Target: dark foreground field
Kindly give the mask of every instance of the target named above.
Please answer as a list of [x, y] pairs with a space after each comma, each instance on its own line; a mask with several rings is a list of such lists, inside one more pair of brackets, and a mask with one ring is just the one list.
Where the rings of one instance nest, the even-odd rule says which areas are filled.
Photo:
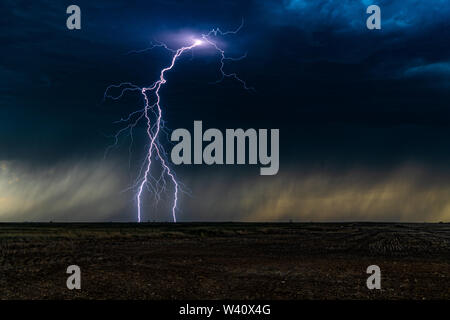
[[[54, 224], [0, 224], [0, 299], [201, 299], [450, 299], [450, 224], [380, 224], [358, 223], [336, 224], [135, 224]], [[369, 291], [366, 286], [366, 268], [373, 264], [380, 266], [382, 274], [382, 290]], [[73, 264], [80, 266], [82, 274], [82, 289], [70, 291], [66, 287], [66, 268]]]

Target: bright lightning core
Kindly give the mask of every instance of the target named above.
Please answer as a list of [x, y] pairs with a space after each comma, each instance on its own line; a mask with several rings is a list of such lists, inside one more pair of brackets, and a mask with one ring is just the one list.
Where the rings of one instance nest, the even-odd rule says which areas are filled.
[[194, 45], [197, 46], [199, 46], [203, 44], [203, 41], [199, 39], [195, 39], [194, 41]]
[[[142, 202], [145, 189], [151, 191], [155, 194], [156, 200], [159, 200], [162, 192], [167, 190], [169, 181], [173, 191], [173, 200], [171, 212], [173, 221], [176, 222], [176, 214], [181, 184], [177, 180], [175, 174], [170, 168], [167, 154], [163, 146], [160, 141], [160, 134], [164, 129], [163, 110], [161, 106], [160, 88], [167, 82], [166, 73], [173, 69], [178, 59], [184, 52], [189, 51], [201, 45], [210, 45], [220, 54], [220, 67], [221, 77], [220, 81], [227, 77], [233, 78], [238, 81], [247, 89], [249, 89], [243, 80], [242, 80], [234, 73], [226, 73], [224, 70], [226, 60], [236, 61], [246, 57], [232, 58], [226, 56], [224, 50], [220, 48], [212, 38], [220, 35], [235, 34], [241, 29], [242, 25], [237, 30], [224, 32], [219, 29], [213, 29], [207, 34], [203, 34], [201, 39], [191, 39], [191, 45], [174, 50], [162, 43], [158, 43], [149, 48], [142, 50], [133, 52], [138, 53], [150, 50], [156, 47], [162, 47], [173, 54], [170, 64], [161, 70], [158, 80], [148, 87], [140, 87], [128, 82], [109, 86], [105, 92], [105, 98], [109, 98], [115, 100], [119, 99], [126, 93], [130, 91], [136, 91], [140, 93], [144, 102], [144, 107], [137, 111], [130, 113], [127, 118], [117, 121], [128, 125], [118, 131], [114, 138], [116, 147], [120, 135], [127, 132], [133, 137], [133, 130], [140, 121], [144, 121], [146, 126], [146, 131], [148, 142], [146, 157], [143, 161], [138, 177], [130, 189], [136, 190], [137, 214], [137, 220], [141, 223], [142, 213]], [[161, 167], [161, 175], [155, 178], [151, 173], [151, 169], [153, 161], [158, 161]], [[114, 89], [121, 89], [116, 96], [108, 93]]]

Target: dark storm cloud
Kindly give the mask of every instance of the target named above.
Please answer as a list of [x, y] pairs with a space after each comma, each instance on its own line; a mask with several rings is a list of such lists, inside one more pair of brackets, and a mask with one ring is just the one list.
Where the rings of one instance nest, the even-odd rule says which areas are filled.
[[[29, 201], [38, 207], [39, 217], [49, 218], [54, 197], [45, 193], [41, 195], [25, 180], [52, 190], [61, 198], [70, 199], [67, 206], [60, 203], [55, 208], [77, 216], [77, 209], [88, 213], [130, 184], [135, 177], [128, 165], [128, 141], [125, 136], [105, 160], [120, 164], [113, 167], [99, 163], [119, 126], [111, 124], [143, 104], [138, 96], [129, 95], [120, 101], [103, 100], [104, 89], [110, 84], [128, 81], [141, 85], [151, 84], [170, 57], [162, 50], [126, 55], [128, 51], [146, 48], [155, 39], [179, 46], [179, 34], [198, 34], [219, 26], [223, 30], [235, 29], [244, 17], [245, 23], [240, 33], [220, 40], [231, 56], [249, 55], [243, 61], [227, 63], [227, 70], [236, 72], [257, 90], [249, 93], [232, 81], [211, 85], [219, 76], [217, 55], [199, 50], [181, 59], [163, 92], [164, 112], [169, 128], [191, 128], [194, 120], [203, 120], [205, 127], [223, 128], [280, 128], [280, 181], [260, 182], [260, 193], [251, 189], [252, 179], [239, 180], [240, 174], [234, 175], [235, 179], [218, 177], [220, 181], [206, 190], [208, 179], [191, 180], [192, 175], [213, 169], [183, 167], [175, 168], [198, 195], [206, 192], [209, 196], [204, 203], [187, 201], [184, 219], [207, 217], [217, 197], [234, 185], [244, 196], [233, 205], [233, 192], [221, 205], [229, 211], [245, 212], [244, 219], [269, 219], [269, 212], [258, 208], [257, 197], [271, 199], [266, 207], [274, 210], [274, 219], [285, 219], [290, 215], [276, 205], [289, 202], [289, 211], [296, 206], [312, 218], [314, 200], [309, 207], [294, 199], [300, 194], [315, 200], [319, 194], [330, 199], [330, 207], [317, 205], [321, 210], [341, 205], [340, 214], [331, 217], [345, 217], [345, 197], [331, 185], [338, 181], [346, 181], [344, 189], [361, 201], [352, 209], [376, 218], [383, 208], [369, 201], [371, 195], [382, 201], [385, 189], [391, 192], [399, 182], [409, 183], [390, 204], [399, 211], [409, 189], [433, 208], [431, 215], [406, 213], [398, 219], [436, 219], [446, 216], [446, 202], [425, 196], [417, 182], [408, 180], [405, 171], [375, 186], [364, 180], [373, 178], [365, 173], [375, 168], [380, 175], [411, 161], [428, 174], [421, 174], [421, 182], [432, 181], [432, 192], [438, 199], [445, 199], [447, 184], [433, 181], [434, 168], [447, 168], [450, 158], [449, 62], [450, 52], [450, 2], [437, 0], [375, 1], [381, 7], [382, 29], [371, 31], [365, 28], [367, 1], [274, 1], [76, 1], [82, 11], [82, 30], [67, 31], [65, 10], [73, 1], [7, 1], [0, 3], [0, 160], [10, 164], [10, 173], [23, 177], [16, 189], [36, 198]], [[297, 176], [298, 171], [313, 167], [336, 168], [325, 183], [328, 191], [314, 193], [302, 180], [306, 175]], [[114, 205], [102, 208], [101, 218], [134, 217], [132, 195], [126, 194], [129, 203], [110, 201]], [[145, 132], [143, 127], [137, 127], [132, 164], [142, 159]], [[80, 194], [71, 198], [72, 190], [95, 190], [96, 180], [106, 180], [109, 185], [90, 197]], [[357, 183], [350, 178], [338, 178], [343, 171], [351, 178], [360, 173], [352, 168], [366, 168]], [[16, 208], [25, 217], [33, 211], [12, 206], [9, 215]], [[47, 172], [56, 167], [51, 178], [43, 178], [39, 170]], [[289, 181], [289, 190], [282, 190], [282, 179]], [[223, 210], [221, 218], [237, 218]], [[55, 192], [51, 185], [61, 185], [61, 193]], [[250, 168], [236, 168], [246, 174]], [[83, 213], [78, 219], [87, 219], [88, 215]], [[29, 167], [37, 168], [31, 175]], [[62, 178], [67, 184], [57, 184]]]
[[422, 62], [412, 66], [408, 67], [404, 72], [403, 76], [408, 78], [419, 79], [427, 79], [427, 82], [437, 87], [441, 87], [445, 90], [450, 89], [450, 62], [436, 62], [432, 63]]
[[[402, 71], [411, 63], [420, 59], [433, 63], [444, 62], [448, 60], [450, 49], [444, 39], [448, 39], [450, 35], [450, 5], [447, 1], [435, 0], [425, 2], [416, 0], [400, 1], [359, 1], [351, 0], [337, 1], [321, 0], [317, 1], [309, 0], [285, 0], [281, 1], [261, 1], [263, 21], [272, 25], [272, 32], [278, 28], [278, 32], [287, 34], [278, 44], [287, 46], [298, 58], [306, 61], [321, 60], [361, 65], [369, 75], [377, 75], [381, 79], [395, 76]], [[371, 31], [366, 28], [366, 8], [372, 4], [381, 6], [382, 30]]]
[[[1, 158], [23, 158], [32, 152], [35, 162], [40, 158], [48, 158], [75, 157], [98, 151], [102, 153], [111, 139], [104, 138], [117, 130], [110, 124], [125, 114], [128, 110], [109, 109], [109, 105], [102, 102], [103, 93], [107, 85], [124, 81], [132, 81], [143, 85], [153, 81], [156, 69], [167, 60], [168, 54], [156, 51], [156, 56], [129, 57], [124, 55], [128, 51], [148, 46], [152, 39], [164, 40], [161, 35], [180, 32], [180, 30], [209, 31], [217, 23], [226, 21], [236, 7], [240, 7], [245, 15], [245, 6], [225, 2], [216, 6], [208, 2], [181, 2], [161, 1], [136, 3], [132, 5], [127, 1], [81, 1], [77, 3], [82, 9], [82, 30], [72, 32], [66, 29], [66, 8], [71, 2], [38, 1], [34, 2], [2, 1], [2, 29], [0, 41], [2, 47], [0, 67], [2, 96], [0, 100], [3, 115], [0, 130], [4, 137], [0, 142]], [[234, 28], [240, 24], [240, 15], [229, 24]], [[14, 135], [14, 144], [10, 139]]]
[[323, 26], [331, 26], [336, 33], [347, 32], [365, 32], [365, 20], [360, 17], [367, 17], [366, 12], [366, 8], [371, 5], [377, 5], [381, 8], [383, 25], [388, 33], [391, 32], [413, 30], [422, 30], [446, 21], [450, 11], [450, 7], [447, 1], [443, 0], [431, 0], [426, 2], [418, 0], [392, 1], [393, 0], [344, 0], [340, 1], [324, 0], [269, 0], [260, 2], [263, 7], [266, 8], [266, 12], [272, 14], [272, 21], [278, 24], [285, 24], [296, 25], [307, 30], [315, 30], [323, 28]]

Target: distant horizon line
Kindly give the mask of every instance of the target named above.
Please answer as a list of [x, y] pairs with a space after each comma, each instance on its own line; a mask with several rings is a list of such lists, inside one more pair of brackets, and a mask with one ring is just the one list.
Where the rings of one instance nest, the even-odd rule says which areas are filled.
[[169, 224], [169, 225], [202, 223], [215, 224], [235, 223], [238, 224], [265, 224], [269, 223], [274, 224], [307, 224], [311, 223], [320, 224], [330, 224], [367, 223], [372, 224], [379, 223], [392, 224], [396, 223], [401, 224], [445, 224], [450, 223], [450, 221], [396, 221], [382, 220], [378, 221], [374, 220], [346, 220], [338, 221], [334, 220], [330, 221], [283, 221], [244, 221], [228, 220], [220, 221], [195, 220], [191, 221], [180, 221], [176, 222], [166, 221], [146, 221], [142, 222], [132, 221], [0, 221], [0, 224], [137, 224], [135, 225], [144, 224]]

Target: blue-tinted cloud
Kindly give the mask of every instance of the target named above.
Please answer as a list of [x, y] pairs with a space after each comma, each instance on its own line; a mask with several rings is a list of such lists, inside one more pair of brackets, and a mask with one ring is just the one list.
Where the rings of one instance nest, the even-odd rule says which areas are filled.
[[368, 16], [365, 9], [370, 5], [376, 4], [381, 8], [382, 26], [384, 32], [405, 31], [416, 29], [422, 29], [442, 23], [447, 22], [450, 15], [450, 2], [443, 0], [431, 0], [427, 1], [413, 0], [396, 1], [388, 0], [363, 0], [359, 1], [351, 0], [343, 0], [339, 1], [327, 0], [286, 0], [282, 1], [274, 1], [266, 3], [266, 7], [273, 13], [275, 17], [274, 22], [279, 23], [295, 24], [298, 26], [309, 30], [326, 26], [330, 26], [336, 31], [341, 31], [365, 32], [367, 31], [365, 22]]
[[402, 75], [406, 78], [420, 79], [424, 79], [433, 86], [438, 88], [441, 87], [447, 88], [450, 87], [450, 62], [447, 61], [445, 62], [425, 63], [407, 68]]
[[409, 76], [424, 75], [428, 75], [433, 76], [437, 75], [439, 76], [450, 77], [450, 62], [440, 62], [438, 63], [425, 64], [423, 65], [412, 67], [410, 68], [405, 71], [405, 75]]

